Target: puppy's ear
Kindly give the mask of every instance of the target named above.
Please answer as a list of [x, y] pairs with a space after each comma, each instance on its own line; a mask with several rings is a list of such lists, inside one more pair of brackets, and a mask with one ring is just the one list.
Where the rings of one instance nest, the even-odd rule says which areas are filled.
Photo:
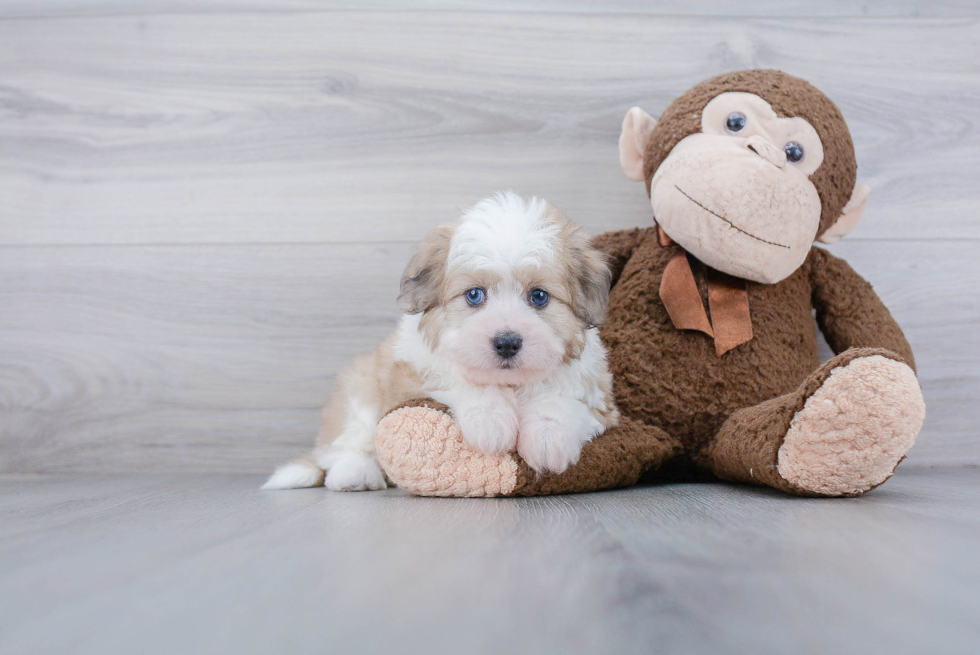
[[576, 254], [576, 305], [575, 310], [578, 317], [590, 327], [597, 327], [603, 324], [606, 318], [608, 307], [608, 297], [612, 280], [612, 273], [608, 263], [607, 257], [604, 253], [589, 246], [586, 236], [586, 241]]
[[450, 224], [443, 224], [430, 231], [420, 244], [405, 269], [401, 280], [398, 301], [400, 309], [407, 314], [418, 314], [431, 308], [438, 303], [440, 286], [443, 284], [450, 245], [455, 226]]
[[580, 320], [590, 327], [599, 327], [605, 320], [608, 308], [608, 297], [612, 281], [612, 273], [606, 254], [591, 246], [591, 238], [577, 225], [568, 221], [560, 211], [549, 205], [549, 212], [561, 227], [559, 239], [562, 243], [562, 259], [565, 267], [567, 284], [571, 295], [573, 311]]

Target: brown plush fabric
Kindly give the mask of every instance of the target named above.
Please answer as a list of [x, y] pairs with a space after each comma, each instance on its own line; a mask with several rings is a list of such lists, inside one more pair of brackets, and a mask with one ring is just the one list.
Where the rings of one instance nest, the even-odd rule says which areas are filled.
[[855, 186], [857, 166], [851, 137], [839, 108], [826, 96], [807, 81], [776, 70], [756, 69], [728, 73], [714, 77], [695, 86], [675, 100], [662, 114], [647, 146], [644, 161], [644, 170], [648, 195], [652, 178], [657, 169], [670, 152], [684, 137], [701, 131], [701, 113], [705, 105], [722, 92], [743, 92], [755, 94], [766, 100], [780, 117], [802, 117], [813, 126], [821, 140], [824, 151], [824, 162], [810, 178], [818, 192], [822, 207], [818, 237], [838, 219]]
[[577, 463], [560, 475], [539, 475], [518, 457], [517, 485], [511, 496], [525, 496], [582, 492], [630, 486], [637, 483], [641, 476], [683, 451], [680, 442], [659, 428], [644, 425], [630, 419], [623, 419], [619, 426], [611, 429], [585, 446]]
[[[664, 266], [677, 247], [661, 248], [654, 228], [640, 231], [630, 258], [610, 296], [610, 315], [601, 333], [609, 352], [609, 363], [614, 379], [614, 394], [623, 415], [660, 428], [683, 440], [687, 451], [697, 452], [735, 409], [749, 406], [792, 391], [819, 363], [810, 302], [809, 263], [777, 285], [747, 284], [755, 337], [718, 358], [711, 338], [701, 332], [676, 330], [658, 294]], [[692, 268], [703, 303], [707, 304], [707, 268], [691, 256]]]

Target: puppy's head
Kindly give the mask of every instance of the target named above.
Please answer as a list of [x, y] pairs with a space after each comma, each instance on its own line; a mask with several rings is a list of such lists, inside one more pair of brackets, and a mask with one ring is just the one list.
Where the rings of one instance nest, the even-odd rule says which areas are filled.
[[559, 366], [578, 357], [584, 345], [586, 329], [600, 325], [606, 314], [611, 275], [603, 254], [589, 246], [589, 237], [547, 202], [533, 197], [528, 201], [509, 191], [482, 201], [464, 214], [458, 222], [439, 226], [429, 233], [406, 268], [401, 284], [400, 306], [405, 313], [422, 315], [419, 328], [429, 346], [438, 355], [457, 365], [468, 382], [475, 384], [524, 384], [542, 379]]

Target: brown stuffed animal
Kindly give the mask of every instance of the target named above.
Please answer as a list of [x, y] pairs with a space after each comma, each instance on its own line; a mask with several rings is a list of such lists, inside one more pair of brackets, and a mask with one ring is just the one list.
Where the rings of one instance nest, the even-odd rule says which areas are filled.
[[[637, 107], [627, 113], [620, 141], [620, 161], [628, 177], [645, 183], [652, 202], [655, 227], [602, 234], [593, 243], [609, 255], [613, 272], [608, 319], [602, 330], [622, 422], [585, 446], [579, 462], [559, 475], [538, 475], [514, 454], [487, 456], [468, 448], [446, 408], [424, 398], [394, 409], [378, 425], [377, 448], [381, 464], [393, 482], [417, 494], [453, 496], [532, 495], [596, 490], [631, 485], [648, 473], [689, 477], [706, 472], [725, 480], [763, 484], [794, 494], [813, 496], [857, 496], [885, 482], [913, 444], [926, 414], [910, 347], [893, 318], [872, 289], [846, 262], [811, 244], [816, 240], [832, 242], [853, 228], [864, 207], [868, 187], [856, 186], [856, 165], [850, 133], [837, 106], [809, 83], [776, 70], [753, 70], [724, 74], [699, 84], [674, 101], [657, 122]], [[837, 356], [820, 365], [813, 321], [814, 309], [818, 325]]]

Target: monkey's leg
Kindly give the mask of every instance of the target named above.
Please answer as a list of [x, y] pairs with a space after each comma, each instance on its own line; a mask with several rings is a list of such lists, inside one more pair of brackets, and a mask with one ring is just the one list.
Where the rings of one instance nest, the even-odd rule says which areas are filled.
[[700, 455], [699, 462], [723, 479], [768, 485], [794, 494], [813, 496], [858, 496], [883, 483], [894, 471], [913, 444], [924, 419], [925, 407], [915, 373], [893, 353], [880, 349], [849, 349], [822, 365], [794, 392], [733, 413]]
[[623, 418], [619, 426], [610, 429], [584, 446], [578, 463], [558, 475], [538, 475], [516, 454], [488, 455], [475, 450], [463, 441], [460, 430], [445, 406], [430, 400], [418, 400], [403, 404], [386, 415], [379, 424], [376, 435], [376, 448], [383, 469], [395, 484], [415, 494], [427, 496], [525, 496], [583, 492], [628, 486], [636, 483], [641, 475], [681, 452], [679, 442], [662, 430]]

